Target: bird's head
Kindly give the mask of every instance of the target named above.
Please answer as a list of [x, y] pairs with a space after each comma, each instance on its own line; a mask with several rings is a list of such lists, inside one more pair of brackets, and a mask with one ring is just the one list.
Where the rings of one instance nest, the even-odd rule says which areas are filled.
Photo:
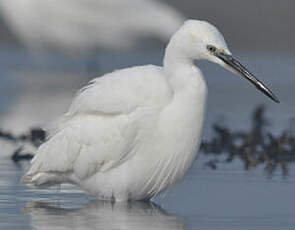
[[234, 58], [229, 50], [225, 41], [222, 34], [218, 30], [215, 26], [205, 21], [193, 20], [187, 20], [184, 24], [172, 39], [176, 39], [181, 49], [182, 54], [192, 59], [197, 60], [207, 60], [218, 64], [224, 68], [230, 71], [235, 73], [251, 82], [256, 88], [276, 102], [279, 103], [279, 99], [261, 82], [238, 61]]

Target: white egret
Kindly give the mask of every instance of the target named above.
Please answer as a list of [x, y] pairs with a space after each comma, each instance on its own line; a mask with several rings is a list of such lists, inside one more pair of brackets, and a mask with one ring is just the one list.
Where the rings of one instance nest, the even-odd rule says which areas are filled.
[[39, 149], [32, 162], [31, 167], [23, 179], [23, 183], [39, 187], [63, 183], [72, 183], [78, 185], [90, 194], [95, 196], [99, 199], [111, 199], [116, 201], [149, 199], [173, 184], [182, 177], [191, 166], [196, 156], [199, 145], [207, 90], [203, 76], [198, 67], [194, 65], [194, 60], [204, 59], [218, 64], [225, 68], [237, 73], [248, 80], [274, 101], [279, 102], [275, 95], [249, 72], [246, 68], [233, 58], [220, 32], [212, 25], [204, 21], [188, 20], [175, 34], [171, 39], [167, 47], [162, 67], [150, 65], [129, 68], [116, 71], [92, 80], [89, 85], [83, 88], [75, 98], [68, 112], [52, 125], [49, 139]]

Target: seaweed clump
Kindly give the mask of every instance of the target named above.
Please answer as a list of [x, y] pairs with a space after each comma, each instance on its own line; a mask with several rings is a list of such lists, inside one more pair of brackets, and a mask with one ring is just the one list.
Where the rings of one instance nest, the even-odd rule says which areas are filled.
[[34, 154], [35, 153], [31, 153], [23, 152], [25, 144], [29, 144], [37, 148], [44, 142], [46, 138], [46, 134], [45, 131], [39, 128], [33, 128], [27, 133], [17, 136], [12, 134], [8, 132], [2, 131], [0, 129], [0, 138], [4, 140], [4, 141], [8, 141], [14, 143], [17, 147], [12, 154], [11, 158], [14, 162], [18, 162], [22, 160], [29, 160], [33, 158]]
[[268, 126], [269, 122], [265, 115], [265, 106], [258, 106], [252, 114], [251, 125], [251, 129], [248, 131], [232, 131], [228, 128], [218, 123], [213, 124], [214, 136], [210, 141], [203, 142], [201, 146], [201, 151], [206, 155], [212, 155], [215, 157], [204, 164], [212, 169], [217, 169], [217, 164], [221, 162], [217, 157], [223, 155], [227, 156], [224, 162], [230, 163], [238, 157], [243, 163], [245, 171], [256, 167], [259, 165], [264, 165], [264, 169], [267, 174], [271, 176], [277, 169], [281, 169], [283, 176], [288, 176], [288, 164], [295, 161], [295, 138], [292, 129], [283, 131], [280, 135], [276, 136], [267, 131], [266, 128]]

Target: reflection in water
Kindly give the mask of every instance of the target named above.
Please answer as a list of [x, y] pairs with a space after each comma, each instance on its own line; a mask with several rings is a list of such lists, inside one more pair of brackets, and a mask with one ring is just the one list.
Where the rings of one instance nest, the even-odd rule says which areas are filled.
[[184, 225], [180, 217], [170, 215], [159, 206], [151, 202], [143, 202], [115, 203], [104, 201], [99, 201], [93, 200], [83, 207], [78, 209], [68, 209], [51, 203], [39, 202], [29, 202], [24, 209], [25, 213], [29, 214], [31, 221], [31, 227], [34, 229], [57, 229], [61, 230], [72, 229], [100, 229], [107, 230], [116, 229], [133, 230], [146, 229], [177, 230], [184, 229]]

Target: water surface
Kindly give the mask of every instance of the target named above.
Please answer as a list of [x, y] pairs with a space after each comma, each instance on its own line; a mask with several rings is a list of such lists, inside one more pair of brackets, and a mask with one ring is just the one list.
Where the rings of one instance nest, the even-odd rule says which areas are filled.
[[[203, 229], [233, 230], [240, 229], [266, 229], [295, 229], [295, 209], [293, 201], [295, 187], [294, 166], [289, 163], [289, 174], [285, 178], [279, 169], [270, 177], [263, 171], [263, 165], [245, 172], [242, 162], [238, 158], [229, 164], [220, 163], [217, 169], [213, 170], [203, 164], [213, 157], [200, 154], [193, 167], [183, 180], [166, 193], [154, 199], [152, 203], [135, 202], [127, 204], [118, 204], [96, 201], [75, 187], [69, 185], [43, 190], [30, 189], [20, 184], [20, 179], [28, 167], [27, 161], [16, 165], [8, 158], [14, 147], [7, 144], [5, 149], [2, 144], [0, 160], [0, 229]], [[200, 64], [208, 82], [209, 94], [203, 138], [209, 140], [213, 134], [211, 126], [216, 120], [220, 120], [234, 130], [248, 130], [251, 124], [250, 113], [256, 105], [265, 104], [267, 109], [267, 116], [271, 122], [269, 128], [272, 133], [277, 134], [288, 127], [290, 118], [294, 117], [295, 111], [293, 104], [295, 79], [293, 75], [295, 69], [293, 57], [287, 55], [247, 54], [239, 58], [262, 80], [274, 90], [281, 100], [281, 105], [276, 105], [258, 92], [246, 82], [214, 65], [204, 63]], [[25, 132], [31, 127], [41, 125], [65, 111], [75, 91], [92, 77], [78, 69], [62, 68], [60, 62], [38, 69], [34, 63], [25, 56], [10, 53], [8, 60], [0, 56], [1, 86], [0, 95], [0, 127], [17, 133]], [[124, 55], [102, 55], [98, 57], [101, 68], [100, 73], [107, 72], [112, 69], [131, 65], [149, 63], [160, 64], [161, 53], [152, 52], [148, 53], [131, 53]]]

